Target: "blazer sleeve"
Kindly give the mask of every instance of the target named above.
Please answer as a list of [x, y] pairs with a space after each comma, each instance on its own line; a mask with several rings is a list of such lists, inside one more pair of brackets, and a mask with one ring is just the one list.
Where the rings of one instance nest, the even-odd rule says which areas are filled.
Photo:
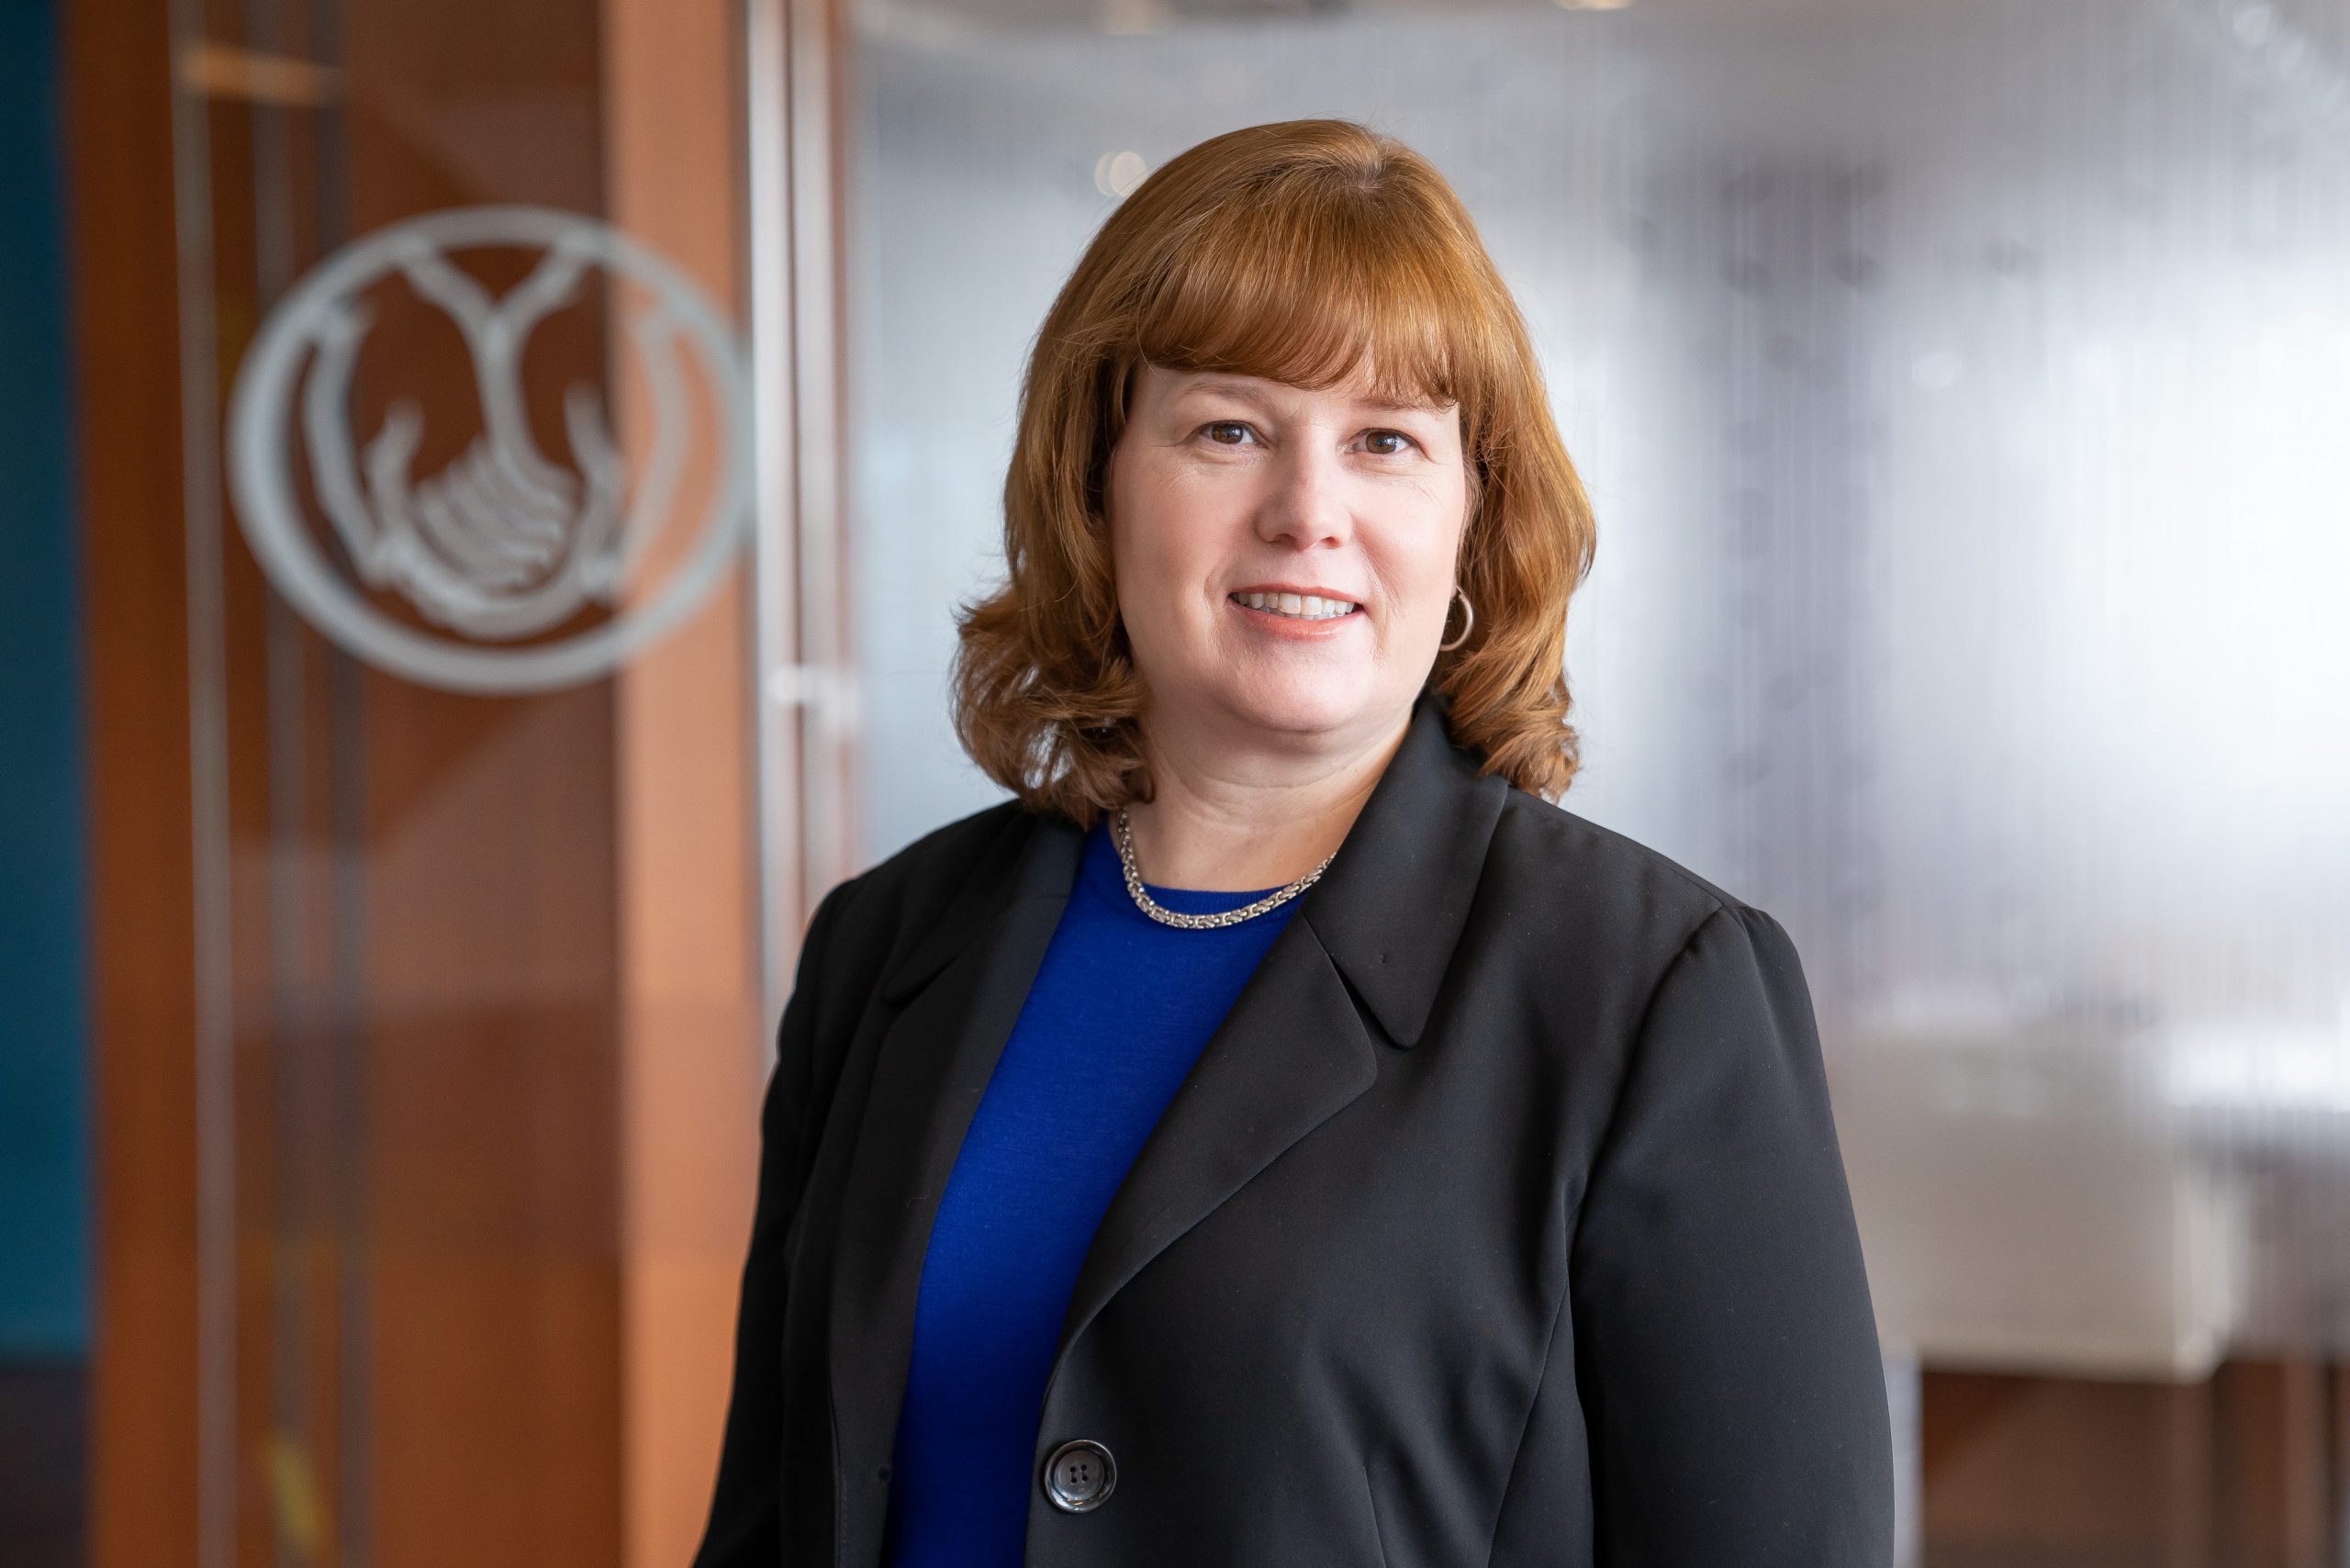
[[[1892, 1463], [1883, 1365], [1851, 1200], [1833, 1126], [1813, 1007], [1794, 945], [1773, 916], [1745, 905], [1724, 905], [1701, 922], [1661, 978], [1628, 1059], [1616, 1107], [1594, 1159], [1570, 1248], [1569, 1320], [1556, 1337], [1520, 1456], [1520, 1485], [1528, 1464], [1556, 1466], [1541, 1485], [1579, 1489], [1586, 1463], [1594, 1561], [1604, 1568], [1887, 1568], [1892, 1560]], [[1562, 1357], [1571, 1357], [1575, 1398], [1561, 1398]]]
[[813, 1068], [815, 1015], [826, 962], [827, 940], [848, 884], [843, 882], [821, 900], [802, 941], [793, 988], [779, 1023], [776, 1058], [760, 1114], [761, 1147], [755, 1212], [739, 1297], [732, 1384], [712, 1504], [691, 1568], [772, 1568], [781, 1561], [780, 1459], [783, 1427], [781, 1344], [789, 1277], [783, 1242], [799, 1203]]

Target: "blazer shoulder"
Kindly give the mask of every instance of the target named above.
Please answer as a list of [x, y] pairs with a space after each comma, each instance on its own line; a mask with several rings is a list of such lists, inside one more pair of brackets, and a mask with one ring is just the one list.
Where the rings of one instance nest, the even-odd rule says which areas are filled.
[[925, 833], [863, 871], [844, 879], [826, 893], [821, 903], [833, 906], [834, 950], [864, 956], [869, 968], [878, 974], [935, 925], [959, 890], [974, 881], [1008, 875], [1036, 823], [1035, 814], [1015, 797], [1008, 797]]
[[1642, 1040], [1657, 1030], [1647, 1054], [1677, 1081], [1701, 1085], [1726, 1073], [1817, 1072], [1818, 1048], [1801, 964], [1791, 940], [1773, 916], [1657, 849], [1528, 793], [1514, 790], [1496, 831], [1480, 897], [1493, 900], [1487, 924], [1519, 971], [1532, 976], [1530, 1010], [1554, 1025], [1553, 1038], [1572, 1043], [1573, 1059], [1595, 1077], [1581, 1080], [1590, 1105], [1608, 1107], [1597, 1122], [1581, 1122], [1572, 1108], [1564, 1113], [1595, 1151], [1621, 1117]]
[[1488, 877], [1505, 890], [1512, 905], [1574, 928], [1588, 940], [1614, 947], [1627, 959], [1644, 952], [1654, 961], [1675, 954], [1705, 921], [1727, 908], [1741, 918], [1759, 913], [1752, 905], [1658, 849], [1532, 793], [1510, 788], [1488, 857]]
[[1029, 813], [1016, 798], [1009, 797], [932, 829], [839, 885], [856, 902], [914, 893], [966, 875], [987, 857], [988, 850], [1012, 832], [1024, 831]]

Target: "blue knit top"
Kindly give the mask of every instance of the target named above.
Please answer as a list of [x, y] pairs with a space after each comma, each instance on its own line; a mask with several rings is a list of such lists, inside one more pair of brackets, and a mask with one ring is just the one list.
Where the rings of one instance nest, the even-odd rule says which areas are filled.
[[[895, 1439], [883, 1559], [886, 1568], [1022, 1568], [1030, 1503], [1040, 1492], [1034, 1464], [1045, 1385], [1078, 1272], [1111, 1200], [1151, 1130], [1300, 900], [1227, 927], [1186, 930], [1150, 920], [1130, 898], [1105, 819], [1090, 831], [1069, 902], [957, 1157], [926, 1246], [907, 1384]], [[1234, 909], [1272, 891], [1208, 891], [1145, 885], [1154, 901], [1179, 913]]]

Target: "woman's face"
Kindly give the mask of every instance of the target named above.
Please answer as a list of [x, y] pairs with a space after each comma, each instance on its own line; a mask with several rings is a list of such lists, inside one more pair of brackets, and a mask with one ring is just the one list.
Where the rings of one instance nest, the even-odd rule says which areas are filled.
[[1316, 392], [1251, 375], [1173, 371], [1138, 364], [1127, 423], [1110, 456], [1107, 498], [1118, 600], [1130, 645], [1149, 692], [1149, 724], [1192, 733], [1255, 729], [1371, 741], [1401, 722], [1431, 669], [1444, 632], [1469, 497], [1457, 407], [1396, 408], [1371, 400], [1367, 364], [1352, 382]]

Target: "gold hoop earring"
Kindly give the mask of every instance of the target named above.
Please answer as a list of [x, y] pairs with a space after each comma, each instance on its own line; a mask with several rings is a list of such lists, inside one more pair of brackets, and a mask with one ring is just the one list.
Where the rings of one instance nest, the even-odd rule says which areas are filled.
[[1456, 585], [1454, 596], [1461, 603], [1465, 617], [1464, 625], [1460, 634], [1452, 642], [1439, 644], [1439, 651], [1451, 651], [1465, 642], [1473, 628], [1474, 621], [1473, 608], [1461, 588]]

